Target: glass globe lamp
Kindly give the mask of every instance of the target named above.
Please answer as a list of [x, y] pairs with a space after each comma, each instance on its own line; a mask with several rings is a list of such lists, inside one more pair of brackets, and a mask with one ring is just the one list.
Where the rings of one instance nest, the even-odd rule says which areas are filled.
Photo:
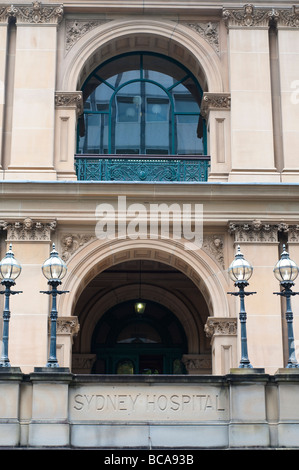
[[49, 258], [46, 260], [42, 267], [42, 271], [45, 277], [50, 281], [59, 281], [65, 277], [67, 270], [67, 268], [65, 262], [59, 257], [58, 253], [55, 248], [55, 244], [53, 244], [53, 248]]
[[273, 270], [275, 276], [278, 280], [280, 282], [291, 282], [291, 283], [297, 278], [299, 269], [297, 265], [294, 261], [289, 258], [289, 254], [286, 250], [285, 245], [283, 245], [283, 251], [281, 255], [280, 259], [276, 264]]
[[134, 306], [136, 314], [141, 315], [144, 313], [146, 307], [146, 303], [139, 300], [140, 301], [135, 302], [135, 305]]
[[228, 268], [228, 272], [231, 279], [235, 282], [247, 282], [250, 278], [252, 274], [253, 270], [253, 268], [248, 261], [246, 261], [243, 255], [240, 250], [240, 246], [238, 246], [237, 251], [235, 258]]
[[1, 281], [15, 281], [20, 274], [21, 272], [21, 266], [18, 261], [14, 258], [14, 254], [12, 250], [12, 246], [10, 243], [9, 249], [6, 254], [4, 258], [1, 260], [0, 265], [0, 277]]

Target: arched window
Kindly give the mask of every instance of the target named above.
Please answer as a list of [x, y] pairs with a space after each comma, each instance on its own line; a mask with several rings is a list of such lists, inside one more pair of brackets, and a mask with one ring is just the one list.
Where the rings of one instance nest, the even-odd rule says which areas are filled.
[[202, 91], [196, 80], [190, 72], [177, 62], [161, 55], [149, 53], [133, 53], [119, 56], [103, 64], [93, 71], [83, 85], [84, 115], [79, 119], [78, 132], [77, 154], [86, 155], [108, 154], [129, 155], [206, 155], [205, 123], [200, 115], [200, 107]]

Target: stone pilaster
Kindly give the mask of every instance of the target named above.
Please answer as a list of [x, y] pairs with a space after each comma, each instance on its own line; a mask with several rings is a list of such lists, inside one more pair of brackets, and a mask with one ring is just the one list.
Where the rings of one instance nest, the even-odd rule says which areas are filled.
[[237, 356], [236, 338], [237, 338], [237, 318], [217, 317], [208, 317], [207, 321], [204, 328], [206, 334], [211, 340], [213, 363], [212, 374], [227, 374], [232, 367], [236, 364]]

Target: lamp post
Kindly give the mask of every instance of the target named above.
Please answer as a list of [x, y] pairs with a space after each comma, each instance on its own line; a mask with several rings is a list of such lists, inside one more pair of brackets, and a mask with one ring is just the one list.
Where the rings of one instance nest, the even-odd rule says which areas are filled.
[[283, 251], [281, 254], [280, 260], [278, 261], [273, 270], [275, 276], [281, 284], [282, 291], [273, 293], [282, 296], [286, 298], [286, 316], [288, 336], [288, 348], [289, 354], [288, 363], [286, 368], [298, 368], [299, 366], [295, 354], [294, 340], [293, 325], [293, 314], [291, 306], [291, 297], [295, 295], [299, 294], [299, 292], [293, 292], [291, 288], [294, 284], [294, 280], [296, 279], [298, 275], [299, 269], [295, 262], [289, 258], [289, 254], [286, 250], [285, 244], [283, 247]]
[[253, 271], [253, 267], [245, 260], [243, 255], [240, 250], [240, 246], [238, 246], [237, 251], [235, 258], [229, 267], [228, 272], [230, 277], [234, 283], [234, 285], [240, 290], [237, 292], [229, 292], [228, 294], [240, 297], [240, 311], [239, 316], [241, 328], [241, 358], [239, 368], [252, 368], [248, 356], [247, 344], [247, 340], [246, 321], [247, 317], [245, 309], [245, 296], [251, 295], [257, 292], [245, 292], [245, 287], [250, 284], [248, 282], [251, 276]]
[[70, 291], [60, 291], [56, 288], [62, 283], [61, 279], [62, 280], [66, 274], [67, 270], [66, 264], [64, 262], [59, 256], [55, 248], [55, 244], [53, 244], [52, 251], [49, 258], [45, 262], [42, 267], [42, 271], [52, 289], [49, 291], [41, 291], [41, 293], [52, 295], [52, 306], [50, 316], [51, 322], [50, 345], [50, 350], [48, 362], [46, 367], [59, 367], [56, 355], [56, 339], [57, 319], [58, 315], [57, 306], [57, 295], [61, 295]]
[[5, 303], [3, 313], [3, 327], [2, 350], [2, 354], [0, 362], [0, 367], [10, 367], [10, 363], [8, 355], [9, 326], [10, 314], [9, 305], [10, 295], [20, 294], [23, 291], [12, 291], [11, 287], [15, 285], [16, 278], [20, 275], [21, 271], [21, 266], [18, 262], [14, 257], [14, 253], [12, 251], [12, 246], [10, 243], [9, 249], [6, 254], [4, 258], [0, 261], [0, 272], [1, 284], [5, 287], [5, 291], [0, 291], [0, 294], [5, 294]]

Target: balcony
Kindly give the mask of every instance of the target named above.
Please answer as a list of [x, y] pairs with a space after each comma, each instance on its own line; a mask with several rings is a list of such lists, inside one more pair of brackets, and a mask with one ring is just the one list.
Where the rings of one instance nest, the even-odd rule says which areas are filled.
[[198, 156], [190, 155], [186, 156], [168, 155], [82, 155], [75, 155], [75, 165], [78, 181], [115, 181], [138, 182], [205, 182], [208, 178], [208, 171], [210, 164], [210, 156]]

